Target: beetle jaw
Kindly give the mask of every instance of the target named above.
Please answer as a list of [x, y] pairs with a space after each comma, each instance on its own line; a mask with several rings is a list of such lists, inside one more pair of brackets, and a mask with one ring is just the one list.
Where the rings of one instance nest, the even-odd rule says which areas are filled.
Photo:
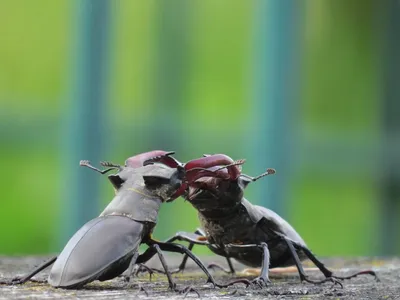
[[188, 186], [185, 180], [185, 171], [183, 167], [179, 166], [177, 166], [175, 173], [171, 177], [170, 181], [170, 185], [174, 186], [175, 190], [169, 198], [165, 199], [166, 202], [171, 202], [178, 198], [178, 197], [183, 196], [187, 193]]

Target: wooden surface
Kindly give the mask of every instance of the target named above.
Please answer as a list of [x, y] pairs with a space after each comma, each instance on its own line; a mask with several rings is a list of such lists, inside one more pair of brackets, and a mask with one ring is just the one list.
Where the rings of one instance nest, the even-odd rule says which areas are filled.
[[[215, 299], [364, 299], [400, 299], [400, 258], [376, 259], [363, 258], [351, 259], [330, 258], [322, 260], [328, 267], [334, 270], [336, 274], [345, 275], [364, 269], [374, 269], [380, 278], [380, 282], [375, 281], [372, 276], [363, 276], [343, 282], [344, 288], [327, 283], [320, 285], [305, 283], [300, 283], [297, 272], [281, 274], [271, 273], [272, 284], [265, 289], [253, 288], [245, 288], [241, 285], [224, 289], [214, 289], [210, 284], [206, 284], [206, 277], [197, 267], [190, 263], [188, 269], [183, 273], [173, 275], [176, 282], [180, 288], [190, 285], [197, 289], [202, 298]], [[154, 275], [150, 283], [148, 275], [142, 275], [133, 279], [130, 283], [126, 283], [121, 277], [105, 282], [94, 282], [79, 290], [68, 290], [51, 288], [48, 284], [30, 282], [23, 285], [12, 285], [0, 284], [0, 299], [89, 299], [183, 299], [183, 295], [168, 290], [168, 285], [165, 275]], [[25, 274], [44, 261], [48, 257], [0, 257], [0, 276], [1, 280], [9, 279], [15, 276]], [[227, 282], [233, 278], [229, 275], [225, 275], [220, 272], [212, 272], [217, 282]], [[168, 264], [173, 268], [179, 264], [179, 256], [167, 256]], [[204, 262], [220, 262], [225, 265], [225, 260], [215, 256], [202, 257]], [[323, 279], [322, 274], [316, 271], [308, 270], [310, 277], [314, 279]], [[40, 280], [47, 278], [49, 268], [34, 277]], [[159, 268], [159, 263], [154, 259], [148, 265]], [[143, 292], [138, 293], [139, 285], [146, 289], [148, 296]], [[245, 267], [235, 263], [236, 270], [240, 271]], [[197, 294], [191, 293], [186, 298], [197, 298]], [[314, 267], [306, 261], [305, 266]], [[244, 277], [239, 274], [234, 277]]]

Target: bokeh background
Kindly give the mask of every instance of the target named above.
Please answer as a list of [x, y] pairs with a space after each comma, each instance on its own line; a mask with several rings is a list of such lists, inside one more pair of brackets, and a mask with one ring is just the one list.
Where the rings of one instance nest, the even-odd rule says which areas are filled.
[[[293, 224], [314, 252], [320, 256], [343, 255], [399, 255], [400, 171], [400, 2], [396, 0], [303, 0], [216, 1], [204, 0], [139, 1], [135, 0], [37, 1], [0, 1], [0, 176], [0, 255], [33, 254], [58, 252], [77, 229], [87, 221], [97, 216], [113, 196], [113, 190], [106, 177], [79, 167], [79, 159], [90, 159], [96, 166], [101, 159], [122, 164], [128, 156], [155, 149], [175, 150], [177, 159], [184, 161], [209, 153], [225, 153], [235, 159], [247, 158], [243, 173], [257, 175], [269, 167], [277, 168], [277, 173], [249, 186], [245, 196], [251, 201], [272, 208]], [[193, 231], [198, 225], [197, 214], [190, 204], [180, 199], [162, 207], [155, 237], [163, 239], [180, 230]]]

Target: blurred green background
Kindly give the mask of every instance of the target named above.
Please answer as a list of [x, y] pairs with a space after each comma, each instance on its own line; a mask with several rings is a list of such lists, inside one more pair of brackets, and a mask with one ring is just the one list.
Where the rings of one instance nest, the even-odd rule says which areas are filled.
[[[391, 255], [400, 253], [398, 220], [400, 195], [398, 186], [400, 153], [399, 140], [400, 125], [395, 114], [399, 112], [399, 43], [395, 37], [399, 30], [399, 2], [394, 0], [280, 1], [182, 0], [166, 1], [106, 0], [38, 1], [0, 1], [0, 162], [1, 166], [0, 239], [0, 255], [58, 252], [74, 232], [88, 220], [97, 216], [114, 195], [107, 178], [78, 167], [79, 159], [90, 159], [95, 166], [102, 159], [122, 164], [128, 156], [155, 149], [175, 150], [177, 159], [184, 161], [209, 153], [225, 153], [235, 159], [246, 158], [244, 173], [256, 175], [269, 167], [277, 168], [277, 174], [250, 186], [245, 196], [249, 200], [275, 209], [295, 227], [317, 255]], [[190, 204], [180, 199], [162, 207], [155, 236], [161, 240], [180, 230], [193, 231], [198, 225], [197, 214]]]

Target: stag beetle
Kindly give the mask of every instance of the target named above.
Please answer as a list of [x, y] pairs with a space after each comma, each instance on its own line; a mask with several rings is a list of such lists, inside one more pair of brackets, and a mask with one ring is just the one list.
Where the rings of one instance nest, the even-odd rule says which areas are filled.
[[[215, 154], [196, 159], [183, 164], [175, 160], [176, 165], [191, 173], [186, 176], [186, 180], [183, 184], [187, 190], [184, 196], [198, 212], [198, 216], [203, 230], [199, 229], [194, 233], [180, 232], [165, 242], [171, 242], [178, 240], [190, 242], [188, 249], [192, 250], [194, 244], [207, 245], [211, 251], [226, 258], [229, 266], [229, 271], [214, 264], [210, 267], [219, 267], [229, 274], [235, 272], [231, 262], [231, 258], [251, 267], [261, 267], [261, 274], [250, 283], [265, 287], [270, 281], [268, 276], [269, 268], [289, 266], [294, 264], [297, 268], [301, 280], [316, 284], [330, 281], [342, 286], [339, 280], [349, 279], [362, 274], [369, 274], [378, 279], [374, 271], [367, 270], [345, 277], [336, 276], [319, 261], [309, 249], [304, 241], [291, 225], [276, 213], [264, 207], [252, 204], [243, 197], [244, 190], [249, 184], [267, 175], [274, 174], [275, 169], [270, 169], [255, 178], [242, 173], [239, 165], [243, 164], [244, 160], [235, 162], [228, 156], [221, 154]], [[324, 275], [325, 279], [318, 281], [309, 279], [302, 266], [301, 261], [307, 258], [310, 259]], [[144, 162], [145, 165], [164, 161], [166, 155], [155, 157]], [[183, 271], [188, 257], [184, 257], [178, 269], [172, 272]], [[247, 283], [242, 280], [233, 281]]]
[[[176, 287], [163, 257], [161, 250], [185, 254], [193, 259], [196, 263], [208, 276], [207, 282], [211, 282], [214, 286], [218, 286], [207, 269], [194, 254], [183, 245], [156, 241], [150, 236], [156, 224], [159, 209], [162, 202], [171, 201], [180, 196], [182, 179], [184, 175], [181, 168], [172, 168], [168, 166], [169, 161], [168, 154], [172, 152], [158, 151], [153, 151], [135, 156], [127, 159], [124, 166], [117, 165], [110, 163], [100, 163], [109, 169], [100, 170], [90, 165], [89, 161], [81, 161], [80, 165], [87, 167], [104, 174], [117, 168], [118, 173], [108, 176], [116, 191], [115, 197], [98, 217], [88, 222], [74, 234], [58, 257], [53, 258], [36, 269], [28, 275], [20, 279], [16, 279], [13, 283], [23, 283], [48, 266], [54, 263], [47, 282], [54, 287], [65, 288], [79, 288], [86, 284], [95, 280], [108, 280], [116, 277], [129, 268], [132, 272], [133, 265], [144, 263], [157, 253], [168, 278], [169, 286], [172, 290], [182, 292]], [[160, 161], [163, 163], [143, 166], [143, 161], [157, 155], [165, 155], [166, 159]], [[150, 246], [141, 256], [138, 251], [139, 245], [144, 243]], [[189, 287], [182, 291], [196, 291]]]

